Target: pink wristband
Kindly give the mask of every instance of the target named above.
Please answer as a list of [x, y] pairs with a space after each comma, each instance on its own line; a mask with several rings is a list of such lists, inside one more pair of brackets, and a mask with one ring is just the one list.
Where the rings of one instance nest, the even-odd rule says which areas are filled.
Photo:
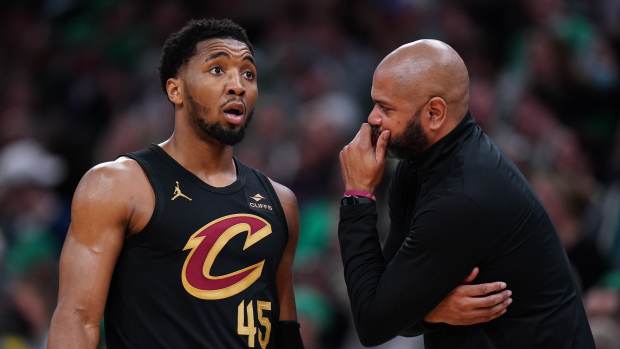
[[343, 195], [343, 196], [348, 197], [352, 196], [359, 197], [363, 197], [376, 201], [376, 196], [373, 194], [369, 192], [361, 190], [346, 190]]

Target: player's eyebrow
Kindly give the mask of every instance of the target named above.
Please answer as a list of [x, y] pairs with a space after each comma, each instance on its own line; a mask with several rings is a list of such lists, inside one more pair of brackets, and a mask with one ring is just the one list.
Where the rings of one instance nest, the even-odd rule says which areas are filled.
[[[205, 62], [216, 59], [216, 58], [221, 57], [231, 58], [231, 56], [226, 52], [222, 51], [218, 51], [208, 55], [205, 59]], [[254, 59], [251, 54], [246, 54], [242, 59], [242, 60], [246, 60], [253, 64], [254, 65], [256, 65]]]
[[225, 57], [230, 58], [230, 55], [227, 53], [223, 51], [219, 51], [209, 55], [205, 58], [205, 62], [224, 56]]
[[247, 60], [251, 63], [256, 66], [256, 64], [253, 57], [251, 57], [253, 56], [248, 54], [243, 57], [243, 60]]

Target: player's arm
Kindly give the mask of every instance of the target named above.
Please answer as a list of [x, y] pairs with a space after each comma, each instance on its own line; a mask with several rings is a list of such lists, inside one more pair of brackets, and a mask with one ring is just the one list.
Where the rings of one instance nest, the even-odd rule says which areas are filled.
[[71, 222], [60, 258], [59, 293], [57, 306], [52, 319], [47, 347], [51, 349], [84, 348], [96, 348], [99, 340], [99, 326], [106, 300], [111, 276], [118, 256], [122, 247], [131, 212], [130, 198], [131, 192], [127, 163], [117, 161], [96, 166], [84, 175], [75, 192], [71, 210]]
[[303, 347], [298, 324], [297, 319], [292, 269], [299, 233], [299, 215], [297, 201], [294, 193], [286, 187], [276, 182], [272, 181], [271, 182], [282, 205], [286, 219], [288, 231], [288, 240], [278, 267], [276, 279], [280, 309], [279, 320], [276, 331], [277, 347], [288, 348], [294, 349]]

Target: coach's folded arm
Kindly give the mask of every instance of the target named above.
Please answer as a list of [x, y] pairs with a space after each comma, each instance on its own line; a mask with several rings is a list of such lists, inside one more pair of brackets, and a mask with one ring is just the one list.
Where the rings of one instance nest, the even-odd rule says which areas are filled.
[[[341, 207], [339, 234], [345, 276], [355, 323], [361, 343], [367, 347], [383, 343], [400, 334], [420, 334], [430, 329], [423, 322], [426, 315], [459, 284], [472, 268], [480, 264], [484, 251], [477, 251], [470, 240], [486, 235], [481, 226], [476, 226], [474, 217], [480, 217], [480, 209], [467, 198], [457, 195], [439, 200], [417, 215], [402, 246], [390, 261], [386, 261], [381, 250], [376, 227], [377, 215], [375, 203]], [[460, 212], [447, 222], [438, 212]]]

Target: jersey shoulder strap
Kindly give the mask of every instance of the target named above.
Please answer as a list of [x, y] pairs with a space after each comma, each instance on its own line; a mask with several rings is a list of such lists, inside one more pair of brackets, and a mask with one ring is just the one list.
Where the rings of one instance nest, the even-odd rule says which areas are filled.
[[149, 221], [142, 231], [148, 230], [161, 216], [165, 206], [165, 192], [172, 192], [170, 185], [170, 178], [175, 178], [166, 165], [158, 152], [157, 145], [152, 144], [148, 147], [141, 150], [124, 154], [120, 156], [129, 158], [137, 162], [142, 169], [152, 188], [155, 196], [155, 205], [153, 213]]
[[285, 213], [280, 200], [269, 178], [261, 172], [253, 168], [251, 168], [243, 164], [239, 161], [236, 161], [244, 171], [246, 171], [250, 173], [257, 178], [259, 182], [262, 186], [273, 199], [274, 204], [274, 208], [277, 214], [281, 219], [282, 226], [285, 230], [286, 236], [288, 236], [288, 225]]

